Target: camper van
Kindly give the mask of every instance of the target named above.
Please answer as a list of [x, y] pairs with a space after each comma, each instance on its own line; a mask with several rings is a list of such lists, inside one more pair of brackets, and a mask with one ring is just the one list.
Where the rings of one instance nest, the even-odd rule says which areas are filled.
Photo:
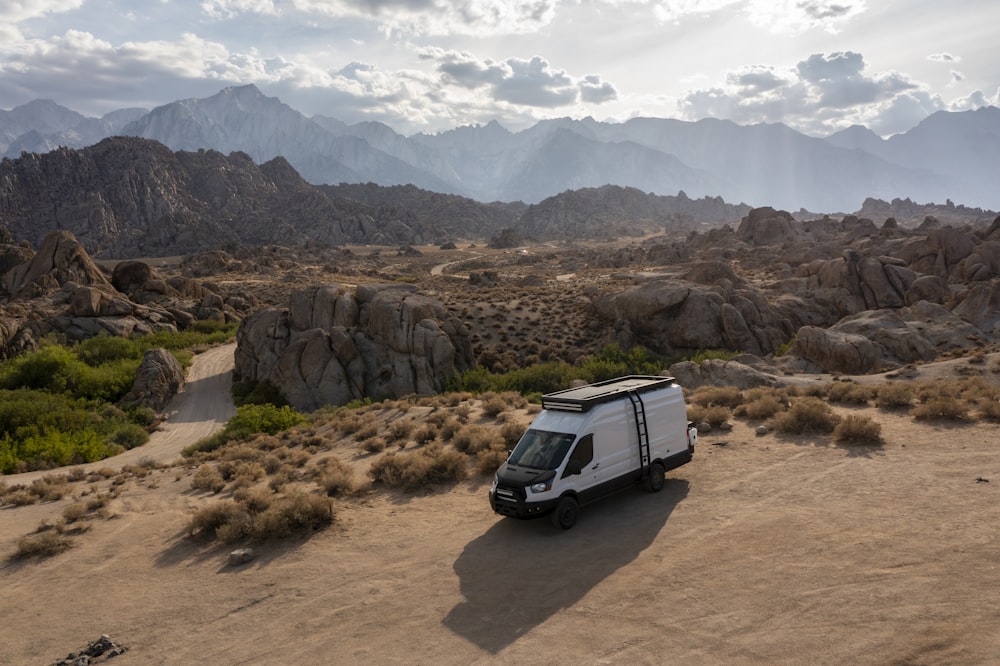
[[698, 432], [687, 419], [682, 390], [671, 377], [629, 376], [543, 395], [542, 409], [496, 474], [489, 492], [490, 505], [497, 514], [521, 518], [531, 518], [549, 514], [555, 527], [569, 530], [576, 522], [579, 507], [638, 482], [643, 482], [649, 491], [658, 492], [665, 485], [665, 472], [691, 461]]

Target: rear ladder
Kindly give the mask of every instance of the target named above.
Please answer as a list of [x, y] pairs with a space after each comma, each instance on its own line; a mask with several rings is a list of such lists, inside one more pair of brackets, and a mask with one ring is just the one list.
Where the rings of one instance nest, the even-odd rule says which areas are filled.
[[642, 470], [642, 478], [646, 478], [649, 474], [650, 460], [649, 436], [644, 405], [640, 395], [634, 391], [628, 391], [628, 395], [634, 411], [638, 439], [640, 458]]

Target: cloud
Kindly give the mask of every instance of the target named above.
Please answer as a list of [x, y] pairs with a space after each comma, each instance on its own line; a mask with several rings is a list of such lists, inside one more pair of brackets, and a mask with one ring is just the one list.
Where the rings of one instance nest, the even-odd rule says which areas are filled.
[[952, 83], [958, 83], [966, 79], [963, 73], [957, 70], [950, 70], [951, 79]]
[[274, 4], [273, 0], [203, 0], [201, 7], [202, 11], [212, 19], [228, 19], [244, 13], [251, 13], [267, 15], [276, 15], [278, 11]]
[[750, 21], [757, 26], [766, 28], [775, 33], [788, 33], [795, 34], [814, 29], [820, 29], [834, 34], [840, 31], [844, 24], [868, 10], [864, 0], [843, 0], [839, 1], [821, 0], [749, 0], [745, 10]]
[[554, 18], [559, 0], [290, 0], [291, 11], [334, 18], [347, 17], [358, 17], [376, 21], [383, 32], [422, 35], [468, 35], [477, 36], [534, 33], [550, 24]]
[[811, 55], [787, 71], [761, 65], [746, 67], [727, 75], [725, 85], [694, 90], [682, 97], [679, 103], [682, 114], [691, 120], [707, 116], [728, 119], [738, 123], [781, 122], [809, 134], [825, 135], [854, 123], [865, 124], [889, 133], [900, 130], [896, 127], [921, 112], [925, 115], [943, 107], [941, 100], [924, 92], [919, 85], [902, 74], [894, 72], [868, 73], [862, 54], [849, 51]]
[[928, 55], [927, 60], [934, 62], [946, 62], [944, 63], [959, 62], [961, 59], [961, 57], [950, 54], [950, 53], [943, 52]]
[[509, 58], [503, 61], [480, 59], [468, 52], [452, 51], [431, 47], [419, 51], [420, 59], [435, 61], [443, 84], [471, 90], [486, 89], [493, 100], [521, 106], [541, 108], [553, 108], [566, 106], [582, 101], [589, 103], [603, 103], [617, 98], [617, 90], [611, 83], [603, 81], [599, 75], [591, 74], [578, 78], [572, 76], [564, 70], [555, 68], [544, 58], [536, 56], [529, 59]]
[[49, 14], [60, 13], [76, 9], [82, 6], [84, 0], [8, 0], [0, 4], [0, 21], [7, 23], [17, 23]]

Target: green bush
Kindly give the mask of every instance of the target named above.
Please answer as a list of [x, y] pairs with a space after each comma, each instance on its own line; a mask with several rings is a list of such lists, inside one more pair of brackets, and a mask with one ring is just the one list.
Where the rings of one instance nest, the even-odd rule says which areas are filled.
[[244, 440], [258, 434], [273, 435], [305, 422], [305, 417], [286, 405], [279, 407], [272, 404], [256, 405], [248, 404], [237, 407], [237, 413], [228, 421], [223, 430], [186, 447], [181, 453], [185, 456], [190, 456], [197, 452], [210, 452], [234, 440]]
[[113, 445], [119, 446], [127, 450], [146, 444], [149, 439], [149, 433], [140, 425], [133, 423], [127, 423], [120, 426], [108, 437], [107, 442]]

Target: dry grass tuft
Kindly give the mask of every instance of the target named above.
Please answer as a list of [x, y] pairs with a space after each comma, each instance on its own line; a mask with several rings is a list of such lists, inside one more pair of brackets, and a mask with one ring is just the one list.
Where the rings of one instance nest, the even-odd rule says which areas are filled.
[[738, 388], [734, 386], [717, 387], [713, 386], [702, 386], [695, 390], [688, 399], [688, 402], [702, 407], [721, 406], [732, 409], [743, 403], [744, 399], [742, 391]]
[[19, 560], [34, 558], [41, 559], [50, 557], [66, 551], [72, 546], [71, 539], [57, 530], [48, 530], [42, 532], [21, 537], [17, 542], [17, 549], [10, 559]]
[[914, 397], [914, 389], [909, 383], [897, 382], [880, 384], [876, 389], [875, 398], [875, 403], [878, 408], [883, 409], [893, 409], [908, 408], [912, 405]]
[[878, 445], [883, 443], [881, 432], [881, 425], [868, 417], [856, 415], [848, 415], [837, 424], [833, 432], [833, 439], [837, 442], [844, 444], [871, 445]]
[[391, 452], [384, 455], [372, 464], [369, 473], [373, 481], [393, 487], [411, 491], [429, 485], [464, 480], [468, 474], [468, 462], [466, 457], [452, 449], [446, 449], [439, 444], [433, 444], [427, 447], [410, 452]]
[[772, 427], [779, 432], [789, 434], [801, 434], [812, 433], [823, 434], [832, 433], [840, 419], [828, 404], [816, 397], [807, 396], [797, 398], [793, 400], [788, 410], [775, 415], [772, 421]]
[[916, 420], [961, 420], [966, 418], [968, 414], [968, 408], [966, 404], [957, 398], [944, 396], [930, 398], [925, 402], [916, 406], [911, 413]]

